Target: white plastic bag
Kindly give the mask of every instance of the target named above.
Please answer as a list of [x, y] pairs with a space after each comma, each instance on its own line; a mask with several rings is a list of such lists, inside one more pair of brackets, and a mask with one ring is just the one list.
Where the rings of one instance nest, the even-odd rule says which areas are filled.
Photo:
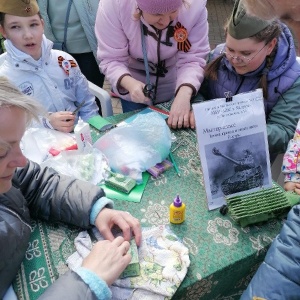
[[49, 157], [51, 157], [51, 153], [58, 153], [63, 150], [69, 149], [69, 150], [77, 148], [76, 140], [73, 134], [67, 133], [62, 132], [50, 129], [42, 128], [30, 128], [25, 131], [21, 144], [23, 154], [29, 159], [35, 162], [40, 163], [47, 159]]
[[168, 156], [171, 145], [171, 132], [164, 119], [157, 112], [151, 112], [146, 114], [140, 114], [131, 122], [115, 128], [100, 138], [93, 146], [97, 148], [108, 158], [109, 165], [113, 171], [129, 176], [136, 180], [138, 183], [142, 183], [142, 172], [162, 161]]
[[90, 182], [96, 185], [104, 182], [110, 174], [106, 171], [110, 169], [106, 157], [98, 149], [94, 148], [90, 145], [87, 145], [82, 152], [74, 150], [68, 151], [62, 151], [59, 155], [49, 158], [40, 165], [50, 167], [54, 169], [58, 172], [62, 174], [74, 177], [78, 179]]

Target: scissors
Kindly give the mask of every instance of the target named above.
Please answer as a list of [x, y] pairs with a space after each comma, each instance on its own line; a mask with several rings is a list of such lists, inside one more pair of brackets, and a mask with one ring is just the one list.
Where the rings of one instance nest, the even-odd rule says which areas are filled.
[[87, 101], [83, 100], [79, 105], [72, 113], [72, 115], [75, 115], [79, 110], [85, 103]]
[[149, 83], [145, 85], [143, 89], [143, 93], [145, 97], [150, 98], [153, 104], [154, 101], [155, 93], [155, 85], [154, 85], [150, 83]]
[[[79, 110], [85, 103], [85, 100], [83, 100], [79, 105], [72, 113], [72, 115], [75, 115]], [[65, 120], [68, 122], [71, 120], [69, 119]]]

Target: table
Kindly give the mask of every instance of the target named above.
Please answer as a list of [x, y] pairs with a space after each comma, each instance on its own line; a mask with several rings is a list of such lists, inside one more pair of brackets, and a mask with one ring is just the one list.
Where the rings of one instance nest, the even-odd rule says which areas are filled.
[[[184, 140], [184, 145], [180, 147], [173, 153], [181, 174], [179, 178], [173, 168], [165, 172], [157, 179], [151, 177], [149, 180], [140, 203], [135, 203], [123, 201], [115, 201], [115, 208], [128, 211], [141, 220], [141, 224], [146, 227], [163, 224], [169, 224], [169, 206], [178, 193], [186, 205], [186, 221], [180, 225], [170, 225], [174, 233], [181, 238], [183, 242], [189, 249], [191, 263], [186, 277], [172, 299], [181, 300], [186, 299], [190, 300], [203, 299], [207, 300], [222, 299], [238, 299], [263, 259], [270, 244], [275, 236], [279, 233], [283, 220], [272, 220], [262, 225], [258, 225], [242, 228], [233, 221], [229, 215], [223, 216], [218, 210], [212, 211], [207, 210], [203, 180], [197, 145], [195, 131], [188, 129], [173, 131], [179, 140]], [[33, 224], [34, 229], [27, 253], [17, 277], [14, 283], [14, 287], [20, 299], [35, 299], [60, 275], [67, 271], [65, 261], [74, 251], [73, 241], [80, 230], [74, 227], [67, 227], [61, 224], [47, 224], [36, 220]], [[123, 120], [129, 114], [122, 114], [107, 118], [112, 122], [117, 123]], [[159, 107], [168, 110], [168, 106], [164, 104]], [[94, 139], [98, 138], [99, 133], [94, 132]]]

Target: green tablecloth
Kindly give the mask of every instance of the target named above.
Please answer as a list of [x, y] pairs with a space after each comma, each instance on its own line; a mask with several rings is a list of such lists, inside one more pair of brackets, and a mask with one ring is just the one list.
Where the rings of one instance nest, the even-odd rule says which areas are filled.
[[[191, 263], [186, 278], [172, 299], [205, 299], [209, 300], [218, 299], [239, 299], [241, 294], [264, 257], [271, 242], [278, 233], [282, 225], [282, 220], [273, 220], [261, 225], [242, 228], [236, 224], [229, 215], [223, 216], [217, 210], [208, 212], [207, 207], [195, 132], [189, 129], [174, 131], [178, 139], [185, 142], [173, 153], [182, 177], [178, 177], [174, 169], [168, 170], [157, 179], [150, 178], [144, 192], [141, 202], [137, 203], [122, 201], [115, 201], [115, 208], [130, 212], [141, 221], [142, 226], [146, 227], [163, 224], [169, 224], [169, 206], [178, 193], [186, 205], [186, 221], [180, 225], [170, 225], [174, 233], [178, 235], [189, 249]], [[26, 256], [14, 284], [15, 289], [20, 299], [35, 299], [61, 274], [67, 270], [65, 263], [67, 257], [74, 252], [73, 240], [80, 230], [76, 228], [72, 228], [59, 224], [47, 224], [37, 221], [34, 225], [33, 233]], [[110, 117], [109, 120], [116, 123], [124, 119], [129, 114]], [[94, 139], [97, 139], [99, 134], [94, 132]]]

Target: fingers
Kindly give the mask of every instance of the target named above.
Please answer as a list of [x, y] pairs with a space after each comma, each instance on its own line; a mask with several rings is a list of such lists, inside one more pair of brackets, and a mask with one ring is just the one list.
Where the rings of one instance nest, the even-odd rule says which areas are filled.
[[74, 128], [75, 116], [70, 112], [66, 112], [59, 112], [53, 113], [49, 116], [49, 120], [54, 129], [64, 132], [71, 132]]
[[95, 224], [105, 239], [112, 241], [115, 240], [111, 230], [114, 226], [118, 226], [122, 231], [124, 239], [128, 241], [131, 239], [132, 233], [135, 237], [135, 240], [138, 246], [141, 242], [141, 228], [139, 220], [133, 217], [130, 213], [106, 208], [105, 208], [100, 211], [95, 221]]
[[168, 126], [174, 129], [189, 128], [190, 126], [190, 121], [189, 114], [184, 114], [186, 115], [170, 116], [168, 119]]
[[119, 254], [123, 256], [125, 256], [128, 252], [130, 248], [130, 243], [123, 238], [122, 236], [119, 236], [113, 240], [112, 243], [112, 244], [117, 246], [118, 248]]
[[121, 212], [121, 218], [118, 218], [115, 223], [122, 231], [123, 233], [124, 239], [128, 241], [131, 239], [131, 232], [135, 236], [135, 240], [138, 246], [139, 244], [140, 246], [141, 238], [141, 229], [140, 225], [139, 220], [133, 217], [130, 213], [126, 212]]
[[130, 217], [130, 222], [129, 222], [131, 225], [131, 230], [135, 238], [136, 244], [139, 246], [141, 242], [142, 237], [141, 228], [139, 220], [133, 217], [130, 213], [126, 212], [126, 213], [130, 215], [126, 217]]
[[107, 240], [97, 242], [93, 247], [91, 251], [88, 256], [84, 258], [82, 266], [94, 272], [101, 278], [110, 286], [119, 276], [130, 262], [131, 258], [130, 251], [129, 252], [130, 246], [129, 241], [125, 241], [123, 237], [119, 236], [111, 242]]
[[192, 111], [190, 111], [189, 124], [191, 129], [195, 129], [195, 119], [194, 112]]

